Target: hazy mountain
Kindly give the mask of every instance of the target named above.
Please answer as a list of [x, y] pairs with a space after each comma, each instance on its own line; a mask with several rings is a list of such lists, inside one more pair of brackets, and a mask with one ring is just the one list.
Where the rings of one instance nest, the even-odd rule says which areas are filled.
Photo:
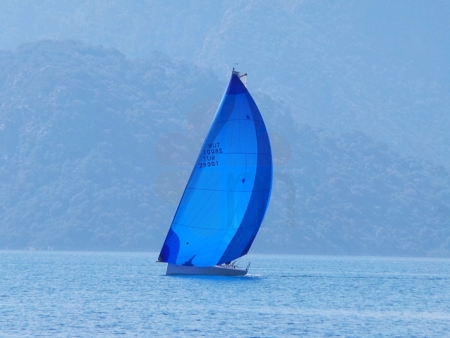
[[282, 1], [258, 0], [205, 1], [183, 0], [166, 2], [154, 1], [58, 1], [0, 0], [0, 48], [11, 50], [25, 42], [33, 42], [43, 39], [75, 39], [119, 50], [129, 57], [148, 57], [155, 49], [175, 59], [181, 59], [214, 69], [224, 82], [232, 66], [237, 62], [240, 69], [249, 73], [252, 89], [259, 89], [284, 102], [295, 113], [294, 118], [301, 123], [308, 123], [333, 132], [358, 130], [408, 156], [416, 156], [450, 167], [450, 60], [450, 3], [444, 0], [428, 1], [378, 1], [362, 0], [346, 1], [286, 0]]
[[[21, 46], [15, 51], [2, 51], [0, 57], [0, 248], [21, 249], [32, 247], [37, 249], [118, 250], [159, 250], [168, 228], [201, 143], [226, 85], [226, 79], [218, 79], [212, 71], [156, 53], [142, 59], [131, 59], [116, 50], [72, 41], [44, 41]], [[302, 109], [291, 110], [290, 105], [273, 99], [270, 94], [250, 86], [271, 133], [275, 167], [274, 190], [268, 214], [254, 245], [253, 252], [401, 255], [429, 255], [448, 256], [450, 251], [450, 183], [447, 168], [420, 159], [402, 156], [387, 144], [376, 141], [365, 133], [355, 131], [339, 133], [296, 122], [293, 116], [301, 113]]]
[[151, 231], [161, 225], [166, 232], [169, 214], [155, 197], [153, 186], [161, 165], [153, 154], [158, 139], [181, 128], [188, 109], [197, 105], [205, 98], [220, 98], [218, 82], [212, 74], [186, 64], [173, 62], [166, 57], [155, 54], [152, 58], [132, 62], [119, 52], [72, 42], [43, 42], [21, 47], [16, 53], [1, 53], [0, 127], [0, 224], [1, 228], [0, 245], [4, 248], [47, 247], [73, 249], [145, 249], [152, 245], [152, 236], [163, 237], [163, 231]]
[[450, 25], [446, 19], [450, 14], [450, 3], [442, 1], [431, 2], [421, 1], [406, 2], [370, 1], [250, 1], [243, 5], [230, 6], [217, 28], [211, 30], [202, 47], [202, 51], [196, 59], [199, 63], [211, 66], [219, 72], [224, 72], [231, 62], [237, 62], [252, 75], [257, 86], [288, 103], [295, 113], [295, 118], [301, 122], [307, 122], [335, 132], [359, 130], [405, 154], [419, 156], [450, 167], [450, 137], [448, 131], [450, 127]]

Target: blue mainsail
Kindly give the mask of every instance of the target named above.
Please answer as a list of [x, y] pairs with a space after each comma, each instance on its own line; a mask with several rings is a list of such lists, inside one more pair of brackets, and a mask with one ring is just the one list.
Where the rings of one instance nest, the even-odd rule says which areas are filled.
[[273, 172], [271, 148], [266, 128], [261, 115], [253, 99], [239, 77], [239, 73], [233, 71], [229, 83], [205, 140], [182, 197], [159, 256], [158, 261], [179, 265], [187, 265], [200, 267], [217, 265], [230, 262], [246, 254], [250, 248], [263, 220], [270, 198]]

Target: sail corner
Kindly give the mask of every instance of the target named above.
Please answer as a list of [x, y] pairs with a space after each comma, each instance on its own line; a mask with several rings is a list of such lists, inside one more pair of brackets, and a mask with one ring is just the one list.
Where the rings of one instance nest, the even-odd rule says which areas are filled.
[[235, 75], [239, 78], [246, 88], [247, 88], [247, 73], [240, 72], [235, 70], [235, 69], [233, 66], [232, 74]]

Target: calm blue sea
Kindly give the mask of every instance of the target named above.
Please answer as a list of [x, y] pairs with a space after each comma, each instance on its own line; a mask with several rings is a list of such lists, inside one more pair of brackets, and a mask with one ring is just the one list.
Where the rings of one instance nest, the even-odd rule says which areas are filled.
[[10, 252], [0, 252], [0, 337], [24, 336], [29, 337], [102, 337], [120, 336], [143, 337], [281, 337], [297, 336], [304, 337], [450, 337], [450, 260], [432, 259], [372, 258], [249, 255], [242, 265], [251, 260], [251, 274], [245, 277], [165, 277], [165, 265], [155, 263], [156, 253]]

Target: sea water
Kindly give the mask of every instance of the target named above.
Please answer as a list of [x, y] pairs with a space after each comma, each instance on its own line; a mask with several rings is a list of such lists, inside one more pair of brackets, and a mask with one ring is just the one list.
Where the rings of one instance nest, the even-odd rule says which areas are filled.
[[450, 260], [442, 259], [345, 257], [277, 256], [249, 255], [241, 264], [251, 260], [250, 274], [244, 277], [165, 276], [165, 264], [155, 262], [158, 253], [89, 253], [67, 252], [0, 252], [0, 337], [109, 337], [113, 336], [150, 337], [285, 337], [293, 336], [308, 337], [450, 337]]

